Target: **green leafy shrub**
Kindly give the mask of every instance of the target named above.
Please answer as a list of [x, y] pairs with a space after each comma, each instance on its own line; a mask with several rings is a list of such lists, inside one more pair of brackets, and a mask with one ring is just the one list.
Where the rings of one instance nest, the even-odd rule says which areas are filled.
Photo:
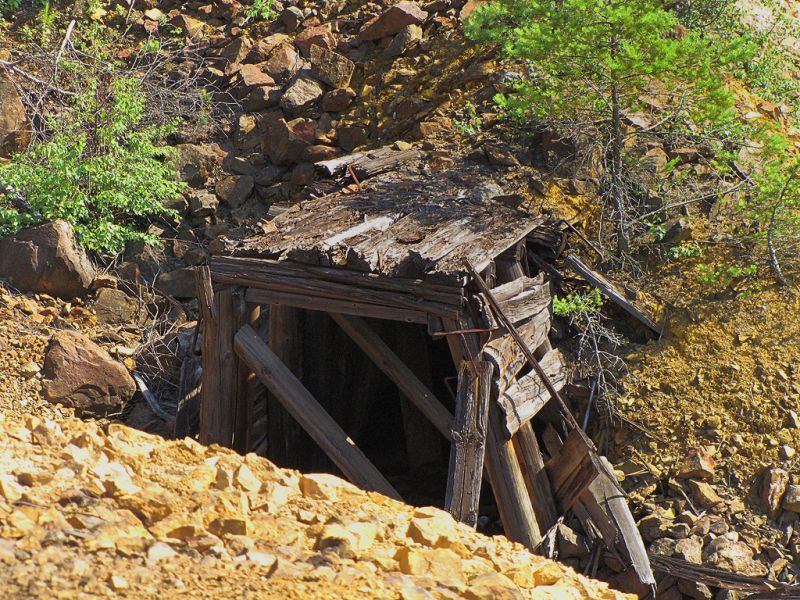
[[476, 106], [470, 101], [466, 101], [463, 111], [453, 121], [455, 128], [463, 135], [473, 137], [479, 133], [483, 124], [481, 117], [477, 113]]
[[695, 242], [684, 242], [678, 246], [674, 246], [669, 249], [669, 257], [674, 260], [686, 259], [697, 256], [703, 256], [703, 249]]
[[0, 234], [6, 235], [41, 221], [59, 218], [72, 223], [80, 241], [89, 249], [103, 253], [119, 253], [128, 241], [137, 240], [154, 243], [157, 238], [144, 232], [147, 222], [154, 218], [177, 219], [177, 212], [164, 207], [164, 202], [179, 196], [185, 184], [176, 181], [176, 174], [167, 161], [171, 151], [159, 144], [176, 129], [174, 123], [156, 126], [143, 126], [146, 106], [138, 81], [128, 78], [115, 80], [104, 94], [95, 81], [88, 91], [76, 96], [70, 111], [50, 120], [51, 135], [25, 152], [15, 155], [9, 163], [0, 166], [0, 188], [12, 189], [23, 196], [31, 209], [26, 211], [8, 206], [0, 210]]
[[0, 18], [7, 18], [12, 16], [18, 11], [21, 6], [21, 0], [0, 0]]
[[570, 294], [563, 298], [557, 297], [553, 297], [553, 311], [556, 316], [565, 317], [583, 316], [595, 314], [600, 311], [603, 305], [603, 299], [599, 290], [595, 287], [591, 292]]
[[754, 276], [757, 272], [757, 265], [751, 265], [743, 267], [733, 265], [727, 266], [719, 264], [706, 265], [705, 263], [698, 266], [698, 281], [708, 286], [720, 284], [727, 287], [739, 280], [743, 280]]
[[270, 20], [276, 17], [276, 11], [274, 7], [274, 0], [253, 0], [253, 3], [245, 10], [245, 14], [249, 19], [264, 20]]

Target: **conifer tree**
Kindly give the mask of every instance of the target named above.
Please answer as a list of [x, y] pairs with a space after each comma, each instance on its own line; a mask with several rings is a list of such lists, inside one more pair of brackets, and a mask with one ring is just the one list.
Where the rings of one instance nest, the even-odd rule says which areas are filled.
[[657, 117], [651, 129], [682, 126], [703, 132], [733, 120], [733, 98], [725, 86], [724, 73], [732, 64], [742, 62], [753, 50], [743, 39], [717, 40], [681, 26], [677, 17], [656, 0], [497, 0], [478, 7], [466, 25], [467, 36], [481, 43], [498, 46], [503, 56], [521, 61], [526, 67], [526, 74], [515, 82], [512, 93], [496, 98], [511, 116], [522, 119], [539, 118], [566, 124], [592, 124], [601, 132], [607, 153], [607, 194], [612, 201], [616, 217], [617, 246], [620, 253], [628, 253], [630, 246], [627, 225], [631, 201], [627, 196], [624, 181], [626, 135], [623, 126], [624, 114], [639, 110], [652, 82], [658, 81], [673, 99]]

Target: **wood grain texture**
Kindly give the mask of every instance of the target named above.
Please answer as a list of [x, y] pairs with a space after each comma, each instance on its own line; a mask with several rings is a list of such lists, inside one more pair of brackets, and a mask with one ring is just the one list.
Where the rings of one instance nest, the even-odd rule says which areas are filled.
[[318, 444], [350, 481], [362, 488], [378, 492], [395, 499], [401, 500], [400, 496], [382, 475], [324, 409], [319, 404], [302, 384], [258, 336], [249, 325], [245, 325], [235, 335], [235, 349], [241, 358]]
[[485, 452], [487, 425], [492, 365], [482, 360], [474, 365], [464, 362], [459, 369], [458, 388], [456, 403], [456, 414], [453, 429], [453, 441], [451, 448], [445, 507], [456, 519], [473, 527], [477, 525], [479, 503]]

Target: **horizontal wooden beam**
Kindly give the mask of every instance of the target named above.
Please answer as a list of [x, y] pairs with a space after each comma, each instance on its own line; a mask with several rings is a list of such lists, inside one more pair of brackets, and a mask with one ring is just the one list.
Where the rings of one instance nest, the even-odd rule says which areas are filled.
[[301, 425], [351, 482], [362, 488], [378, 492], [395, 499], [403, 500], [397, 492], [304, 386], [249, 325], [245, 325], [235, 334], [234, 349], [239, 356], [286, 409]]
[[412, 323], [428, 324], [428, 313], [413, 310], [368, 304], [345, 300], [315, 297], [253, 288], [248, 288], [246, 295], [247, 301], [259, 304], [273, 304], [326, 312], [332, 312], [344, 314]]
[[448, 440], [452, 440], [453, 416], [433, 394], [363, 319], [342, 314], [330, 313], [330, 316], [381, 370], [390, 379], [395, 383], [408, 400], [414, 404]]

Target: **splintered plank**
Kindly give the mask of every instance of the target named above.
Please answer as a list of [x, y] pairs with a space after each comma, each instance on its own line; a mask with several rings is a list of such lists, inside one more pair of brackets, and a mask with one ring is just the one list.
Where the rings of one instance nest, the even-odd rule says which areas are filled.
[[234, 350], [286, 409], [301, 425], [351, 482], [365, 489], [376, 491], [394, 499], [401, 500], [400, 496], [376, 468], [288, 368], [269, 348], [249, 325], [245, 325], [235, 335]]
[[575, 254], [569, 254], [565, 260], [565, 265], [577, 273], [589, 283], [597, 288], [606, 296], [632, 316], [654, 332], [660, 336], [662, 328], [647, 314], [634, 304], [626, 299], [623, 293], [618, 290], [613, 284], [600, 274], [586, 266]]
[[480, 492], [484, 460], [492, 367], [489, 362], [481, 361], [474, 364], [463, 362], [459, 370], [458, 391], [456, 401], [456, 414], [453, 432], [445, 506], [454, 518], [473, 527], [477, 525]]
[[[499, 397], [498, 404], [505, 417], [505, 427], [507, 436], [511, 438], [525, 423], [529, 422], [550, 399], [550, 395], [539, 376], [535, 373], [531, 372], [517, 380]], [[551, 381], [556, 390], [561, 391], [566, 383], [568, 374], [566, 364], [562, 353], [557, 350], [551, 350], [540, 360], [540, 364]]]
[[593, 459], [593, 449], [587, 445], [585, 439], [574, 429], [567, 437], [564, 443], [554, 456], [545, 464], [553, 492], [562, 513], [570, 510], [586, 488], [597, 478], [599, 471]]

